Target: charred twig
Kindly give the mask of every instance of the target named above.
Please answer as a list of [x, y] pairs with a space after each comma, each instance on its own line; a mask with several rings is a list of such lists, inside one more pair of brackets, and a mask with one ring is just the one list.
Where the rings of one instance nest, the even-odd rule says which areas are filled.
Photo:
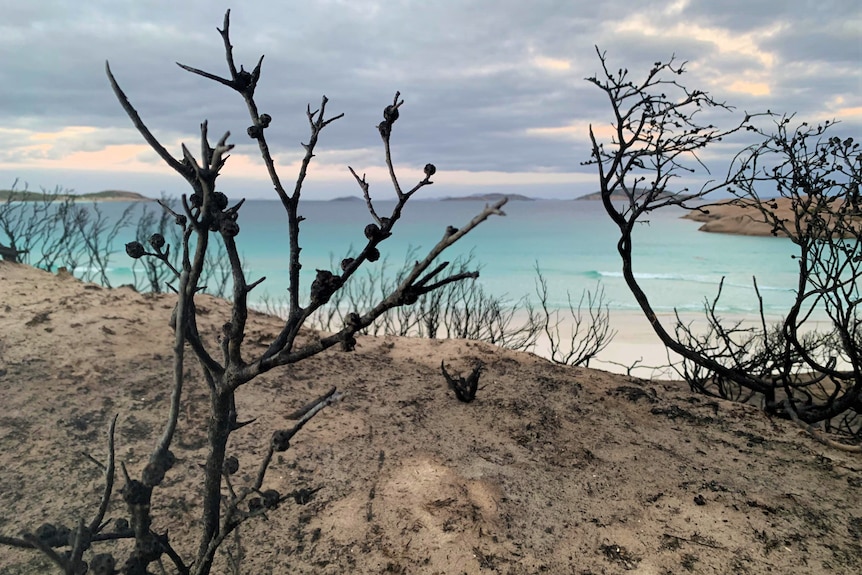
[[481, 363], [477, 364], [466, 378], [459, 376], [451, 376], [446, 370], [444, 362], [441, 360], [441, 370], [449, 388], [452, 389], [459, 401], [466, 403], [472, 402], [475, 398], [481, 373], [485, 366]]

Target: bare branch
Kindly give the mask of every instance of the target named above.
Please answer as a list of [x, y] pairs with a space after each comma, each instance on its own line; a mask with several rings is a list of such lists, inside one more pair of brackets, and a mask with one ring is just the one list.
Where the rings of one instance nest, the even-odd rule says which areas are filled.
[[116, 81], [111, 71], [109, 63], [106, 60], [106, 73], [108, 77], [112, 88], [117, 98], [133, 123], [145, 140], [160, 157], [173, 169], [188, 180], [192, 177], [189, 169], [171, 155], [158, 141], [152, 134], [146, 126]]

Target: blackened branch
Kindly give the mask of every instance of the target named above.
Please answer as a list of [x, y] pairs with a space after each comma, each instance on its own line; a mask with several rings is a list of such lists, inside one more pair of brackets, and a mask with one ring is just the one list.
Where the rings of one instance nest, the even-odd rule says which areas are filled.
[[264, 480], [266, 472], [271, 461], [274, 452], [283, 452], [289, 448], [289, 442], [298, 431], [318, 413], [326, 407], [335, 403], [344, 396], [333, 386], [329, 391], [288, 416], [288, 418], [297, 420], [296, 424], [289, 430], [278, 430], [273, 433], [267, 452], [260, 466], [254, 486], [254, 490], [260, 490]]
[[481, 373], [484, 367], [482, 363], [478, 363], [467, 377], [457, 376], [452, 376], [447, 372], [444, 362], [441, 360], [441, 370], [449, 388], [452, 389], [459, 401], [466, 403], [472, 402], [475, 398]]
[[381, 219], [375, 211], [370, 195], [368, 182], [366, 180], [365, 174], [360, 178], [351, 166], [347, 166], [363, 193], [363, 196], [366, 202], [366, 205], [372, 217], [378, 226], [382, 226], [383, 224]]
[[138, 113], [131, 104], [128, 98], [118, 84], [111, 71], [109, 63], [106, 60], [106, 73], [108, 77], [112, 88], [118, 100], [125, 111], [132, 121], [135, 127], [155, 152], [172, 168], [190, 182], [193, 177], [191, 171], [179, 161], [175, 159], [153, 135], [146, 126]]
[[98, 533], [100, 530], [109, 505], [115, 477], [115, 450], [114, 439], [115, 431], [118, 415], [115, 415], [109, 426], [108, 435], [108, 451], [107, 462], [105, 466], [105, 487], [98, 512], [89, 525], [89, 529], [91, 533]]

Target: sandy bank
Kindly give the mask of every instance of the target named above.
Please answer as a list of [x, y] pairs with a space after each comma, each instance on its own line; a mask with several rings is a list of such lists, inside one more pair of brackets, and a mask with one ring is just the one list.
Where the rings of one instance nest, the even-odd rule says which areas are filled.
[[[302, 488], [319, 490], [301, 506], [290, 499], [266, 518], [243, 525], [244, 572], [330, 575], [394, 573], [411, 575], [577, 573], [845, 574], [862, 572], [862, 487], [857, 456], [827, 450], [789, 422], [768, 420], [756, 407], [693, 396], [679, 383], [633, 379], [597, 370], [555, 366], [538, 357], [470, 341], [359, 337], [355, 353], [331, 351], [263, 376], [238, 390], [239, 420], [258, 419], [230, 436], [229, 453], [239, 458], [235, 487], [252, 481], [273, 431], [292, 425], [285, 416], [334, 385], [347, 394], [342, 402], [322, 412], [292, 440], [290, 449], [274, 460], [263, 487], [286, 493]], [[173, 305], [171, 296], [148, 297], [125, 288], [111, 290], [0, 261], [0, 534], [16, 536], [45, 522], [70, 524], [81, 516], [89, 522], [102, 490], [102, 471], [81, 452], [103, 460], [105, 429], [117, 413], [117, 460], [138, 476], [161, 430], [170, 393], [172, 336], [167, 324]], [[201, 463], [206, 456], [207, 390], [192, 360], [174, 450], [178, 461], [154, 496], [155, 532], [169, 532], [173, 546], [185, 555], [195, 549]], [[443, 360], [452, 372], [465, 373], [478, 360], [486, 365], [475, 402], [459, 403], [446, 388], [438, 367]], [[197, 299], [200, 337], [214, 350], [229, 310], [225, 302], [204, 296]], [[252, 312], [246, 332], [245, 358], [261, 354], [282, 325], [278, 319]], [[46, 560], [33, 553], [0, 548], [0, 574], [13, 575], [52, 573]], [[107, 516], [110, 520], [127, 515], [116, 489]], [[639, 342], [637, 323], [629, 323], [620, 341]], [[119, 551], [126, 543], [98, 544], [97, 551]], [[215, 572], [228, 572], [221, 554]]]

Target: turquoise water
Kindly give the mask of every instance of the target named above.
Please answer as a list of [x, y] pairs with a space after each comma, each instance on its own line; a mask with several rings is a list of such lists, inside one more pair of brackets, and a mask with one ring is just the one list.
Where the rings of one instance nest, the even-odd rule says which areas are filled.
[[[514, 300], [535, 293], [535, 265], [537, 261], [547, 279], [553, 306], [565, 305], [567, 290], [576, 300], [583, 289], [594, 290], [600, 282], [611, 310], [638, 309], [622, 279], [615, 229], [599, 202], [545, 200], [530, 202], [511, 202], [504, 208], [508, 216], [491, 218], [453, 247], [449, 258], [472, 252], [481, 269], [480, 281], [488, 292]], [[719, 310], [747, 315], [759, 309], [751, 278], [756, 274], [767, 314], [782, 314], [792, 299], [796, 276], [792, 244], [786, 239], [709, 234], [697, 231], [698, 223], [680, 219], [681, 211], [669, 210], [652, 215], [650, 223], [636, 229], [634, 269], [657, 310], [695, 311], [702, 309], [704, 298], [713, 298], [723, 275], [726, 279]], [[357, 252], [348, 248], [364, 244], [363, 227], [371, 221], [363, 202], [305, 202], [300, 211], [306, 219], [301, 228], [303, 280], [308, 287], [316, 268], [330, 268], [330, 263]], [[287, 288], [288, 247], [285, 214], [277, 201], [248, 201], [240, 211], [238, 244], [247, 263], [250, 281], [264, 274], [269, 279], [252, 294], [280, 297]], [[411, 248], [429, 249], [440, 239], [447, 225], [460, 227], [481, 211], [485, 203], [469, 201], [415, 201], [408, 204], [392, 238], [382, 244], [381, 251], [393, 275]], [[132, 262], [123, 251], [123, 244], [135, 238], [133, 227], [120, 234], [108, 267], [112, 285], [132, 283]], [[99, 206], [109, 217], [120, 213], [128, 204], [104, 203]], [[378, 202], [377, 212], [383, 216], [395, 203]]]

